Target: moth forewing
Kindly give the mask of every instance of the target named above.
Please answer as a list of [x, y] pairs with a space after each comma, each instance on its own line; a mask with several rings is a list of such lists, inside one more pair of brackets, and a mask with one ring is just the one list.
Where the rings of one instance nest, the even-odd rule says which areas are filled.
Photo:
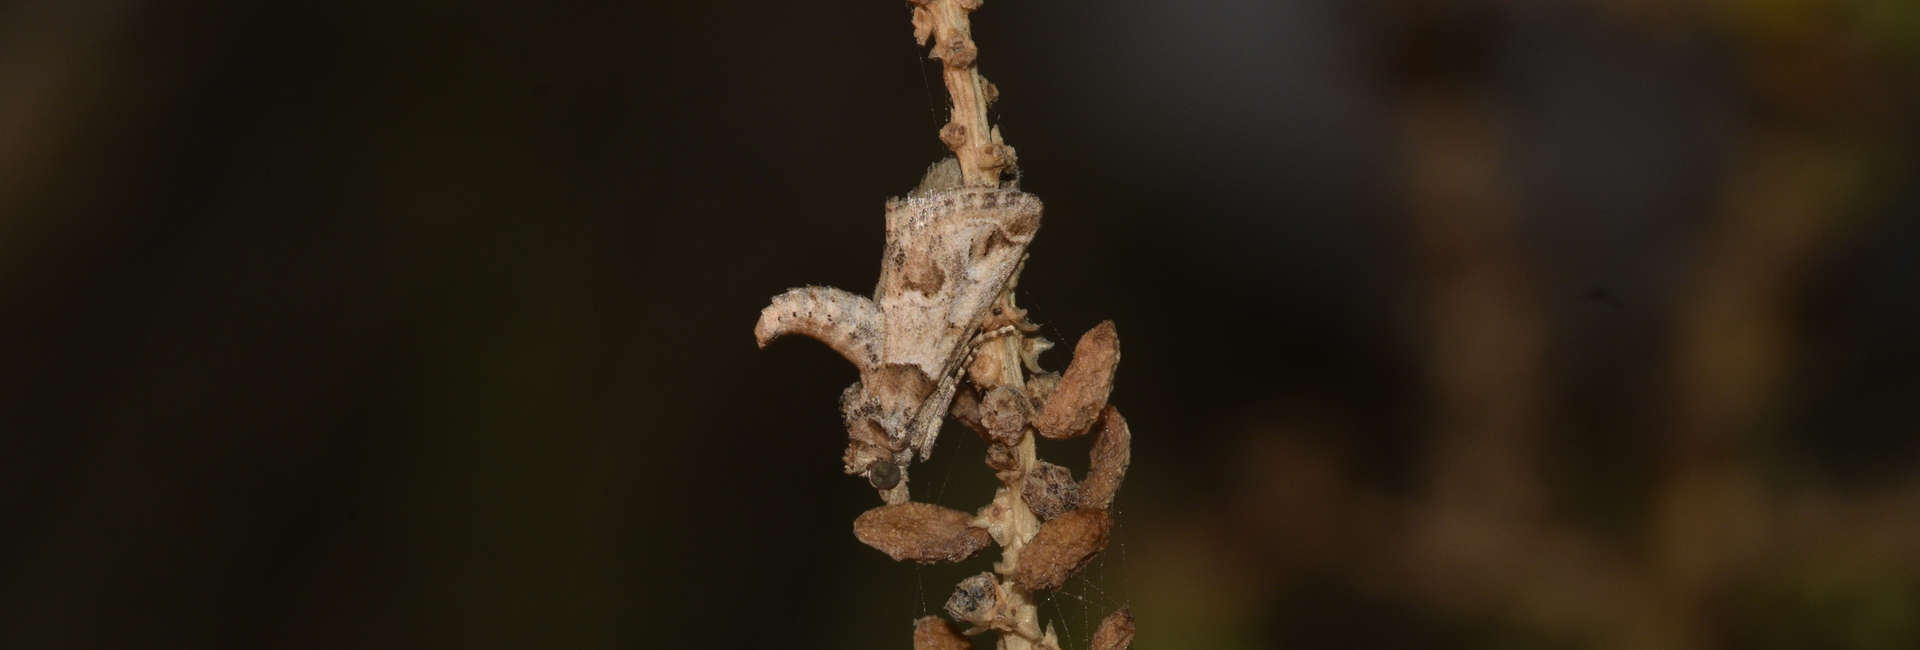
[[876, 300], [886, 317], [881, 360], [920, 367], [937, 386], [922, 404], [908, 435], [908, 444], [923, 460], [929, 452], [954, 392], [969, 343], [1022, 259], [1038, 228], [1042, 206], [1037, 199], [1018, 190], [971, 187], [917, 194], [887, 203], [888, 244]]
[[[762, 346], [785, 334], [800, 334], [825, 342], [860, 368], [861, 380], [842, 395], [842, 412], [849, 431], [846, 472], [866, 475], [891, 503], [907, 499], [907, 465], [916, 457], [926, 460], [959, 384], [972, 339], [1019, 266], [1039, 226], [1041, 203], [1019, 190], [981, 187], [940, 187], [925, 184], [905, 198], [889, 200], [886, 207], [887, 242], [879, 281], [872, 300], [828, 287], [797, 288], [777, 297], [762, 313], [755, 335]], [[881, 459], [893, 466], [877, 477], [868, 470]]]

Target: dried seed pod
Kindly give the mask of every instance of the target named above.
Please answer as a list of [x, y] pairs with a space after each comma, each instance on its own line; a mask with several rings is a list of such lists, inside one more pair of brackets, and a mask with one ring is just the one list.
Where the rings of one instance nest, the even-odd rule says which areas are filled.
[[989, 444], [986, 454], [985, 461], [990, 468], [996, 470], [996, 474], [1003, 483], [1009, 483], [1021, 476], [1020, 463], [1017, 450], [1013, 446], [997, 444]]
[[945, 608], [949, 615], [958, 620], [967, 622], [979, 627], [987, 627], [995, 620], [1000, 603], [999, 587], [991, 572], [969, 577], [958, 584], [954, 593], [946, 604]]
[[1011, 577], [1013, 583], [1031, 591], [1048, 591], [1057, 589], [1086, 566], [1089, 561], [1106, 546], [1112, 518], [1103, 510], [1082, 508], [1045, 523], [1019, 557], [1019, 563]]
[[970, 557], [987, 546], [991, 540], [986, 530], [968, 525], [971, 516], [956, 510], [919, 502], [906, 502], [878, 507], [868, 511], [856, 519], [854, 529], [857, 539], [886, 554], [896, 561], [910, 560], [922, 563], [955, 562]]
[[[937, 616], [926, 616], [915, 621], [914, 644], [915, 650], [972, 650], [974, 647], [971, 641], [952, 623]], [[1131, 636], [1131, 626], [1129, 626], [1129, 639]]]
[[1091, 450], [1091, 462], [1087, 479], [1081, 486], [1082, 507], [1107, 510], [1120, 485], [1130, 464], [1130, 431], [1124, 419], [1115, 407], [1108, 405], [1099, 424], [1099, 432]]
[[1135, 626], [1128, 607], [1123, 607], [1108, 615], [1100, 624], [1092, 639], [1089, 650], [1128, 650], [1134, 638]]
[[1045, 462], [1039, 462], [1026, 474], [1021, 495], [1029, 508], [1044, 522], [1077, 509], [1081, 500], [1081, 488], [1073, 479], [1070, 471], [1063, 467]]
[[1112, 388], [1115, 371], [1120, 358], [1119, 341], [1112, 321], [1105, 321], [1083, 335], [1076, 347], [1073, 359], [1035, 424], [1040, 433], [1050, 438], [1070, 438], [1086, 433], [1104, 408]]
[[997, 386], [982, 397], [979, 410], [981, 420], [993, 442], [1005, 445], [1017, 445], [1025, 431], [1033, 407], [1021, 393], [1005, 386]]
[[960, 382], [949, 410], [954, 419], [979, 434], [984, 438], [992, 440], [983, 421], [980, 410], [981, 404], [980, 395], [970, 382]]
[[1019, 460], [1017, 456], [1017, 451], [1013, 446], [998, 444], [991, 444], [988, 448], [985, 461], [988, 466], [1001, 471], [1017, 471], [1019, 467]]

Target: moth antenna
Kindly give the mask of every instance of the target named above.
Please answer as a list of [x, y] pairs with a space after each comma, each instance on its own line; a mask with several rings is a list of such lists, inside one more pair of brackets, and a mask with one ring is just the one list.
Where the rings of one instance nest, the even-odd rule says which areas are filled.
[[821, 341], [853, 363], [863, 375], [879, 364], [882, 334], [885, 323], [884, 313], [872, 300], [836, 288], [811, 286], [791, 290], [773, 298], [771, 304], [762, 311], [754, 332], [759, 346], [763, 348], [775, 339], [788, 334], [797, 334]]

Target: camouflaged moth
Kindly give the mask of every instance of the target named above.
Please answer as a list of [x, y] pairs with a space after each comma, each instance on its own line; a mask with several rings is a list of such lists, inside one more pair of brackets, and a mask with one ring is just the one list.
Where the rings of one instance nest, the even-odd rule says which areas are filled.
[[1039, 199], [1011, 187], [958, 187], [955, 160], [948, 159], [930, 169], [918, 190], [886, 203], [886, 243], [879, 282], [871, 299], [831, 287], [799, 287], [776, 297], [762, 312], [754, 332], [761, 348], [782, 335], [798, 334], [822, 341], [858, 367], [860, 379], [843, 393], [841, 408], [850, 437], [844, 460], [846, 473], [867, 476], [889, 504], [907, 501], [906, 466], [916, 457], [926, 460], [956, 390], [963, 366], [990, 308], [1020, 266], [1040, 224], [1042, 206]]

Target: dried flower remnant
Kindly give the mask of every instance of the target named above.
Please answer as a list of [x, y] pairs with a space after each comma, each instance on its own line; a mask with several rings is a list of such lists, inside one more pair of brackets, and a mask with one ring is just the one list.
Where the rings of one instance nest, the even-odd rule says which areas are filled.
[[996, 620], [1001, 603], [999, 584], [992, 573], [982, 573], [963, 580], [949, 599], [945, 607], [946, 612], [955, 619], [983, 627], [990, 625]]
[[1134, 622], [1130, 613], [1130, 608], [1123, 607], [1108, 615], [1097, 628], [1090, 645], [1090, 650], [1127, 650], [1131, 645], [1134, 635]]
[[1032, 407], [1027, 398], [1019, 391], [1006, 386], [996, 386], [981, 400], [978, 411], [981, 424], [985, 429], [989, 442], [1006, 445], [1018, 444], [1027, 427]]
[[1083, 569], [1092, 558], [1106, 546], [1111, 525], [1111, 517], [1105, 510], [1080, 509], [1054, 519], [1046, 523], [1028, 545], [1012, 578], [1014, 583], [1030, 591], [1049, 591], [1058, 589], [1069, 579]]
[[1059, 381], [1037, 423], [1040, 433], [1050, 438], [1072, 438], [1086, 433], [1105, 407], [1112, 388], [1114, 376], [1120, 358], [1119, 341], [1112, 321], [1105, 321], [1081, 337], [1068, 370]]
[[856, 537], [870, 546], [885, 553], [897, 561], [914, 561], [922, 563], [956, 562], [970, 557], [987, 546], [990, 540], [986, 530], [969, 525], [971, 517], [962, 512], [927, 503], [908, 502], [881, 506], [862, 514], [855, 522]]
[[1038, 462], [1026, 475], [1022, 496], [1033, 511], [1042, 521], [1047, 521], [1078, 508], [1081, 500], [1081, 489], [1066, 468], [1050, 463]]
[[[1061, 650], [1054, 632], [1041, 627], [1034, 592], [1059, 589], [1105, 548], [1113, 520], [1107, 511], [1129, 465], [1130, 431], [1109, 399], [1120, 354], [1114, 323], [1103, 322], [1081, 337], [1065, 374], [1045, 372], [1037, 357], [1051, 346], [1013, 299], [1027, 251], [1040, 225], [1041, 202], [1017, 189], [1014, 152], [987, 121], [986, 107], [999, 92], [977, 72], [978, 50], [971, 38], [968, 17], [980, 0], [911, 0], [916, 38], [943, 64], [943, 76], [953, 102], [950, 122], [938, 134], [955, 156], [931, 166], [916, 189], [886, 203], [886, 241], [878, 284], [871, 298], [828, 287], [805, 287], [777, 296], [762, 312], [754, 333], [761, 347], [789, 333], [821, 340], [855, 365], [860, 379], [843, 392], [840, 407], [848, 438], [843, 471], [864, 477], [886, 503], [855, 519], [855, 537], [897, 561], [956, 562], [974, 555], [992, 543], [1003, 547], [993, 571], [963, 580], [946, 605], [947, 614], [979, 631], [996, 630], [999, 650]], [[927, 458], [943, 420], [949, 414], [987, 440], [986, 462], [1002, 483], [993, 500], [973, 514], [909, 500], [910, 464]], [[1067, 469], [1037, 459], [1034, 437], [1068, 438], [1096, 432], [1088, 477], [1077, 482]], [[915, 621], [914, 643], [917, 650], [948, 650], [973, 646], [953, 625], [934, 616]], [[1123, 608], [1103, 623], [1094, 648], [1124, 650], [1132, 638], [1132, 618]]]
[[950, 622], [935, 616], [926, 616], [915, 621], [914, 644], [915, 650], [971, 650], [975, 647], [968, 638]]
[[1117, 492], [1130, 464], [1130, 432], [1124, 418], [1117, 409], [1108, 405], [1099, 424], [1100, 431], [1091, 451], [1091, 463], [1087, 479], [1081, 486], [1081, 506], [1105, 510]]

